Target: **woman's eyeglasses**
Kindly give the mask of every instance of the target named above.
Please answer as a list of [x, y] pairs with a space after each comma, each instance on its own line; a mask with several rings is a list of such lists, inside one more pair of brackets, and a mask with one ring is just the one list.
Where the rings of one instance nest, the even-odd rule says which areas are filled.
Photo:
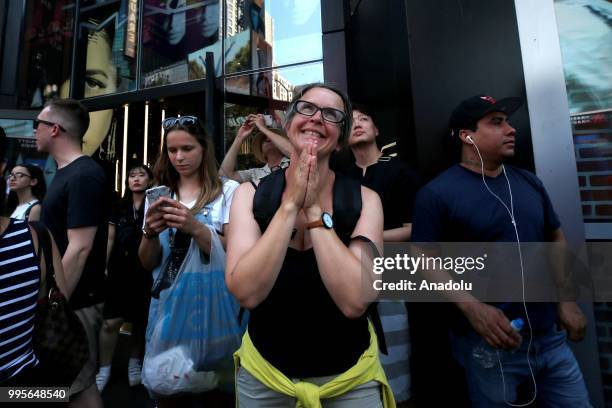
[[13, 172], [15, 173], [10, 173], [8, 176], [9, 179], [20, 179], [24, 177], [32, 177], [31, 175], [20, 172]]
[[333, 108], [322, 108], [314, 104], [307, 101], [301, 100], [297, 100], [293, 108], [295, 112], [296, 112], [306, 116], [313, 116], [319, 111], [321, 111], [322, 116], [325, 121], [333, 123], [340, 123], [344, 121], [346, 116], [344, 112], [340, 110]]
[[167, 118], [162, 122], [162, 126], [164, 130], [168, 130], [178, 124], [182, 126], [188, 127], [193, 126], [199, 123], [199, 119], [196, 116], [187, 115], [179, 117], [171, 117]]
[[55, 126], [59, 126], [57, 127], [64, 132], [66, 132], [65, 128], [60, 125], [56, 123], [44, 120], [36, 119], [33, 122], [33, 129], [36, 130], [40, 124], [44, 124], [51, 127]]

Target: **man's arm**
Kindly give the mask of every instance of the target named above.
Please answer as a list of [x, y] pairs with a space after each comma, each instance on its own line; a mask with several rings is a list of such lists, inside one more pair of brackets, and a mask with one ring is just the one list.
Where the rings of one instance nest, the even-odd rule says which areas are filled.
[[[513, 330], [508, 319], [499, 308], [481, 302], [467, 291], [449, 291], [444, 293], [448, 301], [454, 303], [465, 316], [474, 330], [485, 339], [487, 343], [493, 347], [511, 349], [520, 346], [521, 336]], [[443, 241], [444, 232], [450, 222], [448, 216], [450, 212], [443, 197], [440, 197], [438, 193], [425, 187], [418, 193], [415, 201], [412, 234], [412, 241], [421, 244], [415, 248], [415, 253], [424, 255], [428, 257], [440, 257], [440, 250], [430, 246], [426, 243], [433, 243]], [[451, 276], [446, 270], [426, 270], [422, 272], [424, 278], [431, 282], [448, 282]]]
[[67, 300], [69, 300], [72, 294], [72, 291], [69, 291], [67, 286], [64, 269], [63, 270], [62, 260], [61, 256], [54, 239], [53, 240], [52, 234], [49, 234], [51, 239], [53, 260], [53, 264], [55, 276], [56, 283], [58, 287]]
[[561, 299], [557, 306], [559, 325], [568, 332], [568, 339], [575, 341], [579, 341], [583, 339], [585, 335], [587, 322], [586, 318], [579, 306], [573, 299], [575, 298], [571, 268], [567, 256], [568, 245], [561, 227], [552, 233], [552, 241], [557, 246], [551, 254], [550, 261], [555, 272], [555, 280], [560, 293]]
[[[106, 267], [107, 269], [109, 264], [110, 256], [111, 256], [114, 244], [116, 232], [116, 225], [109, 222], [108, 227], [108, 234], [106, 252]], [[106, 274], [108, 275], [108, 271], [106, 268]]]
[[386, 230], [383, 233], [383, 238], [384, 242], [405, 242], [410, 240], [412, 228], [412, 223], [403, 223], [402, 227]]
[[68, 229], [67, 233], [68, 239], [68, 245], [63, 257], [62, 262], [66, 284], [67, 293], [73, 293], [80, 279], [88, 256], [93, 246], [95, 236], [97, 229], [96, 225], [91, 227], [87, 227]]

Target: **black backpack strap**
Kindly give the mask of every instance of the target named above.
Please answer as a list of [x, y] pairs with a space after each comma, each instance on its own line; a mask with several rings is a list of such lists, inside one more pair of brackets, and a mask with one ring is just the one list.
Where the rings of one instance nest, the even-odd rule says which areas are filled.
[[41, 222], [33, 221], [28, 223], [37, 234], [39, 245], [38, 257], [41, 258], [41, 251], [44, 258], [46, 269], [46, 289], [49, 290], [53, 288], [57, 288], [53, 263], [52, 248], [49, 232], [45, 226]]
[[384, 332], [377, 306], [378, 306], [378, 302], [371, 302], [366, 311], [367, 316], [369, 317], [371, 321], [373, 326], [378, 340], [380, 352], [388, 356], [388, 351]]
[[281, 169], [273, 172], [269, 175], [261, 179], [255, 193], [253, 201], [253, 214], [255, 219], [259, 226], [262, 233], [266, 230], [273, 217], [280, 206], [283, 192], [285, 185], [285, 169]]
[[334, 230], [343, 243], [346, 245], [350, 242], [352, 233], [360, 217], [362, 208], [361, 185], [358, 179], [340, 173], [336, 173], [333, 194], [333, 210]]

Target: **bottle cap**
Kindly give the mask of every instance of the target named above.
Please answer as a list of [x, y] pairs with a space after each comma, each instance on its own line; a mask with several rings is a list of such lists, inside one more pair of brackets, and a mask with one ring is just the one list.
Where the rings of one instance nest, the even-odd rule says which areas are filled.
[[517, 332], [522, 330], [524, 326], [524, 320], [521, 318], [516, 318], [510, 322], [511, 327]]

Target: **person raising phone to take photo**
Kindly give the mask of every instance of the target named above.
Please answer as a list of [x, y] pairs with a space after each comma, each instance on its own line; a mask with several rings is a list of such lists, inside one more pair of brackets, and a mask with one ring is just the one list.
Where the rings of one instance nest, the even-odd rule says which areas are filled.
[[[272, 171], [286, 168], [289, 164], [289, 158], [291, 150], [291, 144], [285, 135], [271, 130], [267, 126], [264, 115], [249, 114], [244, 124], [239, 129], [233, 142], [228, 150], [220, 167], [219, 173], [232, 179], [239, 182], [256, 181], [270, 174]], [[252, 143], [253, 153], [258, 162], [265, 163], [264, 167], [259, 167], [243, 170], [235, 170], [238, 153], [243, 143], [255, 130], [259, 131]], [[272, 116], [267, 117], [272, 121]]]

